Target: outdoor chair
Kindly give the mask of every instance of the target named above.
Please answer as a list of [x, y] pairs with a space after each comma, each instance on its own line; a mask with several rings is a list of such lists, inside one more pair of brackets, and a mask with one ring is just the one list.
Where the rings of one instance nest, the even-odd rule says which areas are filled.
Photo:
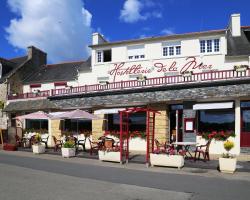
[[15, 135], [16, 145], [17, 147], [21, 147], [24, 146], [25, 141], [18, 136], [19, 135]]
[[34, 134], [33, 136], [30, 137], [29, 142], [29, 148], [33, 147], [31, 146], [36, 143], [36, 139]]
[[155, 151], [161, 153], [166, 153], [167, 151], [167, 146], [166, 142], [162, 143], [160, 143], [156, 138], [155, 141], [156, 147]]
[[88, 138], [90, 146], [90, 155], [92, 155], [94, 151], [97, 152], [104, 147], [104, 141], [105, 137], [103, 136], [99, 138], [97, 142], [91, 140], [89, 136]]
[[60, 140], [56, 140], [58, 139], [54, 136], [52, 136], [54, 143], [54, 151], [58, 151], [57, 150], [62, 148], [62, 141]]
[[[200, 157], [202, 154], [204, 162], [209, 161], [210, 159], [209, 152], [209, 148], [211, 143], [211, 139], [209, 139], [205, 145], [201, 145], [197, 146], [196, 147], [194, 154], [195, 153], [194, 157], [194, 161], [199, 160], [200, 160]], [[198, 153], [198, 157], [197, 155]]]
[[85, 139], [80, 139], [82, 140], [77, 140], [77, 152], [79, 150], [78, 147], [81, 146], [82, 146], [83, 151], [86, 151], [85, 144]]
[[41, 141], [41, 143], [44, 143], [46, 148], [48, 148], [48, 140], [49, 136], [45, 137], [47, 138], [42, 138]]

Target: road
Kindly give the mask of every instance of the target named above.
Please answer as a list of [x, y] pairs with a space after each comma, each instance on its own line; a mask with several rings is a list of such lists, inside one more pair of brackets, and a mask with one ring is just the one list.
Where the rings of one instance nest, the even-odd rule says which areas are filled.
[[[3, 200], [29, 200], [48, 200], [81, 199], [92, 200], [97, 199], [108, 200], [112, 199], [119, 200], [151, 200], [149, 199], [160, 200], [166, 199], [173, 200], [185, 200], [190, 199], [194, 200], [217, 199], [215, 200], [231, 199], [244, 200], [249, 199], [250, 193], [250, 180], [245, 180], [234, 178], [225, 178], [222, 176], [210, 176], [191, 175], [180, 173], [176, 170], [177, 173], [163, 173], [154, 171], [133, 169], [124, 167], [114, 167], [102, 165], [102, 163], [95, 165], [86, 162], [82, 163], [70, 162], [70, 158], [66, 162], [62, 160], [45, 159], [41, 157], [29, 157], [0, 153], [0, 199]], [[141, 168], [146, 168], [142, 164]]]

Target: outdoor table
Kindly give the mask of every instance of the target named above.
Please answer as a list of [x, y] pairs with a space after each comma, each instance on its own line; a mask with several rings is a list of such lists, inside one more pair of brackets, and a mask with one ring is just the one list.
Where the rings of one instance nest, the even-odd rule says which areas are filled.
[[[191, 158], [192, 160], [193, 157], [190, 151], [189, 152], [190, 146], [195, 146], [198, 144], [195, 142], [175, 142], [171, 144], [174, 144], [172, 145], [179, 146], [183, 146], [183, 147], [185, 151], [185, 156]], [[188, 153], [189, 155], [190, 156], [187, 155]]]

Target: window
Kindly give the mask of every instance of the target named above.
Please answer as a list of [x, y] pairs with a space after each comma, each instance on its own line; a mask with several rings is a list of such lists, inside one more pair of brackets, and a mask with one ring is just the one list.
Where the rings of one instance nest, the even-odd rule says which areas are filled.
[[212, 40], [207, 40], [207, 52], [212, 52]]
[[200, 41], [200, 51], [201, 53], [205, 53], [205, 40], [201, 40], [203, 41]]
[[111, 60], [111, 56], [112, 58], [111, 53], [111, 49], [107, 50], [104, 50], [103, 53], [103, 62], [110, 62]]
[[[132, 131], [146, 131], [146, 113], [144, 112], [137, 112], [139, 113], [134, 113], [129, 115], [129, 130]], [[107, 119], [107, 125], [106, 130], [109, 131], [119, 131], [120, 129], [120, 127], [119, 114], [107, 114], [105, 118]]]
[[127, 52], [128, 58], [129, 60], [138, 59], [143, 59], [145, 58], [144, 45], [136, 45], [132, 46], [128, 46], [127, 48]]
[[222, 109], [218, 110], [209, 110], [199, 111], [199, 119], [198, 126], [199, 132], [203, 132], [220, 131], [234, 131], [235, 129], [235, 118], [234, 109]]
[[219, 39], [215, 39], [214, 42], [214, 52], [219, 52]]
[[177, 46], [175, 47], [176, 49], [176, 55], [180, 55], [181, 53], [181, 46]]
[[102, 52], [98, 51], [97, 54], [97, 61], [98, 63], [102, 62]]
[[170, 56], [174, 55], [174, 47], [169, 47], [169, 54]]
[[107, 49], [109, 50], [98, 51], [97, 54], [97, 61], [98, 63], [103, 62], [111, 62], [112, 58], [112, 53], [111, 49]]
[[207, 40], [200, 40], [200, 53], [206, 53], [219, 52], [220, 50], [220, 40], [218, 39], [211, 39]]
[[87, 120], [77, 119], [79, 120], [73, 119], [66, 119], [64, 120], [63, 131], [68, 131], [82, 133], [92, 131], [92, 122], [91, 120]]
[[181, 55], [181, 43], [179, 42], [165, 42], [161, 45], [163, 46], [162, 49], [162, 55], [165, 56], [170, 56]]
[[41, 129], [48, 130], [48, 120], [38, 119], [40, 120], [36, 119], [27, 119], [25, 120], [26, 128], [27, 129], [32, 129], [36, 131], [40, 130]]
[[163, 56], [168, 56], [168, 47], [163, 47]]

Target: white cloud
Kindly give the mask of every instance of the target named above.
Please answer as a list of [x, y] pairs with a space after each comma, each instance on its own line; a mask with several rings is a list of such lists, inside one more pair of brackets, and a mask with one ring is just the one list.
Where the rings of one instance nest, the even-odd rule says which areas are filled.
[[156, 11], [142, 13], [142, 10], [147, 7], [155, 7], [156, 5], [153, 1], [149, 0], [126, 0], [123, 6], [123, 8], [120, 12], [120, 20], [121, 20], [127, 23], [134, 23], [141, 20], [145, 20], [151, 17], [157, 18], [161, 18], [162, 16], [161, 12], [154, 10]]
[[165, 35], [170, 35], [175, 34], [174, 29], [175, 28], [166, 28], [161, 31], [161, 33]]
[[11, 20], [9, 25], [6, 29], [8, 42], [16, 48], [22, 49], [26, 49], [28, 46], [33, 45], [48, 53], [48, 59], [52, 62], [56, 62], [66, 60], [70, 60], [85, 59], [89, 54], [88, 46], [91, 41], [91, 31], [92, 33], [91, 22], [92, 16], [90, 12], [84, 8], [84, 3], [80, 0], [70, 1], [66, 0], [8, 0], [8, 4], [12, 12], [17, 13], [17, 18]]

